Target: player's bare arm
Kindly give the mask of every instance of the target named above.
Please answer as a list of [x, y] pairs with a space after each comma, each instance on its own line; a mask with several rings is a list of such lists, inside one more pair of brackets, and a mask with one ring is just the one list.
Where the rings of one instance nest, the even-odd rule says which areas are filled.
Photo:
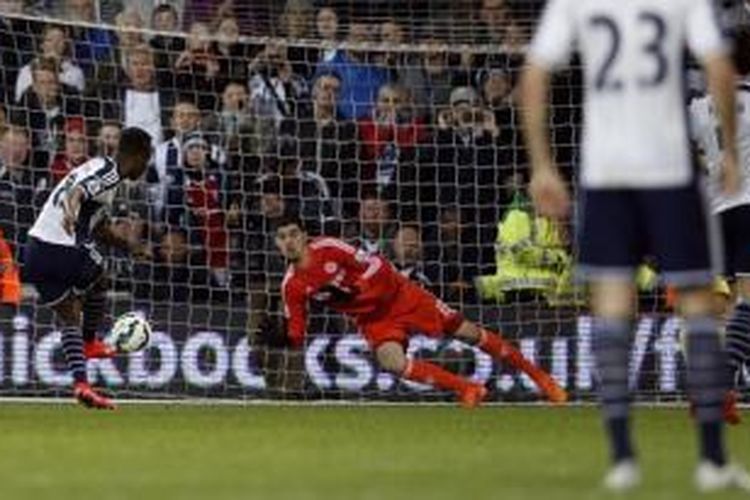
[[72, 235], [75, 231], [75, 227], [83, 200], [85, 195], [84, 189], [77, 185], [68, 195], [62, 205], [64, 214], [63, 217], [63, 227], [67, 233]]
[[571, 203], [568, 191], [556, 165], [552, 158], [547, 122], [548, 116], [547, 98], [550, 84], [550, 74], [548, 70], [533, 63], [528, 63], [524, 71], [521, 83], [521, 99], [523, 110], [523, 119], [526, 143], [532, 161], [532, 176], [529, 189], [535, 207], [541, 214], [559, 219], [565, 217], [569, 212]]
[[735, 84], [736, 80], [736, 72], [730, 58], [722, 53], [707, 57], [702, 61], [706, 73], [708, 86], [713, 98], [718, 114], [723, 142], [724, 161], [722, 169], [722, 183], [725, 194], [729, 195], [737, 193], [741, 186], [741, 177], [736, 140], [737, 132]]

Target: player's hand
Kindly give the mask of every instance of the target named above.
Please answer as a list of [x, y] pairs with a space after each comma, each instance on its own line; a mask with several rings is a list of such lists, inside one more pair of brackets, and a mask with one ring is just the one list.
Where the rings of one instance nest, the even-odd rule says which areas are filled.
[[537, 211], [543, 216], [550, 217], [554, 219], [563, 219], [569, 214], [571, 206], [570, 196], [563, 180], [558, 171], [551, 166], [534, 171], [529, 187], [529, 191], [534, 205]]
[[742, 181], [738, 162], [736, 156], [725, 156], [721, 175], [722, 191], [724, 195], [731, 196], [737, 194], [741, 188]]

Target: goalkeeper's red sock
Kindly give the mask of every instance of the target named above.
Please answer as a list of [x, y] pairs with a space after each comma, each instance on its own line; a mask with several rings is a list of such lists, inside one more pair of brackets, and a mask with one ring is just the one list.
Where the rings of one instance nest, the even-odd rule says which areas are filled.
[[550, 375], [540, 368], [524, 357], [522, 353], [499, 335], [482, 328], [482, 332], [478, 347], [482, 350], [490, 355], [496, 360], [508, 363], [514, 368], [527, 374], [550, 400], [555, 403], [562, 403], [566, 402], [568, 398], [567, 394], [555, 381]]
[[409, 360], [407, 366], [402, 375], [403, 378], [416, 382], [423, 383], [445, 390], [450, 390], [456, 393], [464, 406], [471, 407], [478, 406], [487, 393], [486, 389], [480, 384], [474, 383], [448, 371], [432, 363], [419, 360]]

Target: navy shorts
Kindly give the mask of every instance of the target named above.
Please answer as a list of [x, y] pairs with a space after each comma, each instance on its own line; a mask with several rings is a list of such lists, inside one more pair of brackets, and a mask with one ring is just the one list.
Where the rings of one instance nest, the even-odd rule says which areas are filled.
[[750, 205], [741, 205], [718, 213], [722, 231], [724, 256], [724, 274], [726, 278], [732, 278], [736, 276], [750, 277]]
[[83, 294], [99, 280], [105, 270], [103, 256], [91, 245], [72, 247], [48, 243], [29, 236], [25, 249], [22, 276], [23, 282], [33, 284], [39, 295], [39, 305], [54, 305], [64, 299], [70, 294]]
[[720, 244], [717, 228], [708, 212], [702, 191], [698, 186], [692, 184], [686, 187], [655, 189], [583, 189], [580, 205], [578, 235], [580, 270], [586, 278], [601, 276], [631, 278], [639, 265], [648, 257], [655, 260], [664, 282], [678, 286], [702, 285], [711, 283], [720, 266]]

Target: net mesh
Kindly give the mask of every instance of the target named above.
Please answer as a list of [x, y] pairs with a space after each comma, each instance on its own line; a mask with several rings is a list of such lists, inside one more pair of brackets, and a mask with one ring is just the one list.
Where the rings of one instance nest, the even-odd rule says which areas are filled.
[[[145, 311], [155, 331], [148, 350], [112, 361], [89, 361], [89, 377], [122, 396], [409, 400], [445, 399], [448, 395], [381, 373], [351, 321], [313, 304], [306, 348], [299, 353], [280, 347], [281, 285], [285, 264], [273, 245], [274, 222], [286, 211], [298, 211], [314, 232], [336, 236], [391, 259], [400, 270], [473, 319], [513, 340], [580, 399], [592, 398], [591, 324], [572, 276], [572, 228], [533, 217], [525, 195], [528, 173], [515, 90], [523, 55], [544, 2], [492, 0], [474, 1], [427, 0], [406, 2], [215, 1], [133, 2], [72, 0], [64, 2], [0, 1], [0, 91], [3, 98], [0, 179], [0, 220], [9, 264], [21, 264], [26, 234], [47, 194], [68, 171], [94, 155], [114, 154], [120, 128], [136, 124], [151, 133], [156, 154], [144, 180], [122, 186], [112, 212], [114, 227], [122, 237], [150, 245], [154, 260], [135, 260], [115, 250], [107, 253], [113, 283], [103, 335], [114, 317], [130, 310]], [[51, 311], [37, 306], [34, 288], [22, 285], [20, 297], [4, 285], [0, 335], [0, 370], [3, 394], [61, 394], [70, 385]], [[631, 383], [641, 398], [666, 401], [680, 396], [682, 360], [678, 341], [679, 323], [666, 309], [662, 292], [644, 272], [639, 320], [632, 354]], [[495, 400], [536, 400], [532, 382], [463, 343], [416, 336], [409, 342], [409, 355], [435, 360], [451, 370], [488, 384]], [[581, 117], [581, 76], [575, 65], [554, 79], [550, 120], [556, 159], [570, 178], [577, 159]], [[6, 285], [14, 283], [12, 265], [3, 267]]]

